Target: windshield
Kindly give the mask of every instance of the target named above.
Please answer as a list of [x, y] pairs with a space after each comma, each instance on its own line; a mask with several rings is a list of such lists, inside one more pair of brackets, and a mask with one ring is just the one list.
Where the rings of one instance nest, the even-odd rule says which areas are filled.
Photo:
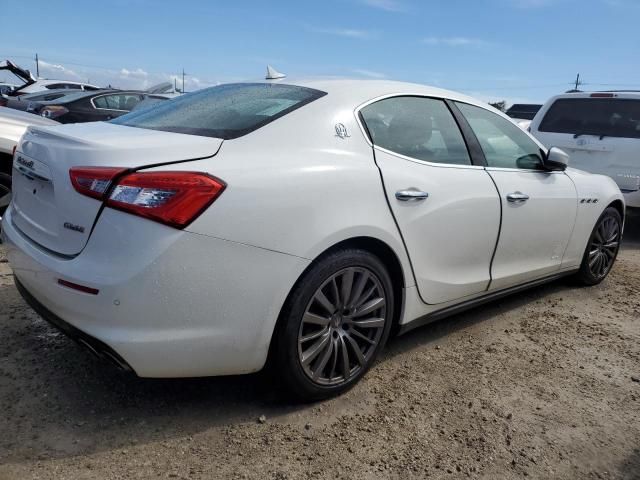
[[540, 124], [539, 131], [543, 132], [564, 133], [578, 135], [593, 135], [607, 137], [640, 138], [640, 100], [607, 98], [576, 98], [574, 99], [559, 99], [551, 107]]
[[142, 128], [226, 139], [237, 138], [257, 129], [325, 95], [325, 92], [303, 87], [283, 84], [251, 83], [223, 85], [188, 94], [152, 108], [130, 113], [111, 121], [111, 123]]

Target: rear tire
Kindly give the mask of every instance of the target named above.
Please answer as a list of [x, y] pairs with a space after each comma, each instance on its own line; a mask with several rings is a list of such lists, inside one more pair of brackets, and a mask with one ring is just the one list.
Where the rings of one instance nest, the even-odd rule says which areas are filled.
[[616, 260], [620, 245], [622, 230], [622, 219], [618, 210], [612, 207], [608, 207], [600, 216], [589, 238], [583, 257], [579, 272], [576, 274], [575, 279], [581, 284], [587, 286], [592, 286], [601, 283], [607, 276], [611, 270]]
[[345, 249], [331, 253], [317, 261], [301, 278], [292, 291], [282, 312], [275, 336], [274, 367], [273, 373], [296, 398], [305, 401], [315, 401], [335, 396], [347, 390], [360, 380], [371, 366], [386, 342], [391, 327], [394, 310], [393, 290], [390, 276], [382, 262], [375, 255], [361, 249]]

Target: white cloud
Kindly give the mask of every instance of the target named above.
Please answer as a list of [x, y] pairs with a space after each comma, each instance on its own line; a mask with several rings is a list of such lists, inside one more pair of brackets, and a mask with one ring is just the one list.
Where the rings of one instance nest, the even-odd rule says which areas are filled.
[[39, 63], [40, 76], [44, 78], [49, 76], [58, 77], [62, 76], [64, 79], [75, 80], [81, 78], [81, 76], [73, 70], [67, 68], [60, 64], [55, 64], [40, 60]]
[[311, 27], [307, 27], [311, 32], [319, 33], [340, 36], [357, 39], [368, 39], [374, 37], [373, 33], [365, 30], [346, 28], [329, 28]]
[[[114, 69], [103, 68], [78, 65], [71, 69], [60, 63], [52, 63], [45, 60], [39, 60], [40, 76], [44, 78], [60, 80], [70, 80], [87, 82], [102, 87], [110, 86], [114, 88], [131, 89], [139, 89], [143, 90], [163, 82], [177, 83], [178, 88], [182, 88], [182, 75], [163, 72], [149, 72], [139, 67]], [[185, 90], [191, 91], [216, 85], [221, 82], [205, 80], [198, 76], [185, 75]]]
[[457, 37], [428, 37], [423, 39], [423, 43], [432, 46], [462, 47], [481, 47], [490, 45], [490, 43], [484, 40], [475, 38], [463, 37]]
[[148, 77], [149, 76], [148, 72], [147, 72], [140, 68], [138, 68], [134, 70], [129, 70], [123, 67], [120, 71], [120, 77], [123, 78], [141, 78], [143, 79]]
[[406, 10], [403, 4], [396, 0], [359, 0], [364, 4], [371, 7], [388, 11], [393, 12], [401, 12]]
[[379, 72], [363, 69], [356, 68], [351, 70], [353, 73], [359, 76], [377, 79], [383, 79], [387, 77], [386, 74]]

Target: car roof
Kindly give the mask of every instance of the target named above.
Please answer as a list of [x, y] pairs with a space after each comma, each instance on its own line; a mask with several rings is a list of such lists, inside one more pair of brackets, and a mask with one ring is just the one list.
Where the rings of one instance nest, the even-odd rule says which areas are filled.
[[109, 90], [78, 91], [57, 99], [52, 100], [48, 101], [41, 101], [37, 103], [44, 105], [53, 104], [57, 105], [58, 104], [69, 103], [85, 98], [90, 97], [92, 98], [104, 95], [113, 94], [134, 94], [145, 95], [145, 93], [140, 91], [132, 90], [114, 90], [113, 89]]
[[463, 94], [435, 87], [413, 83], [388, 80], [366, 79], [330, 78], [315, 77], [305, 78], [286, 77], [281, 79], [273, 80], [261, 80], [257, 82], [246, 82], [253, 83], [295, 85], [319, 90], [329, 93], [328, 98], [335, 101], [352, 103], [357, 106], [377, 98], [396, 95], [411, 95], [446, 98], [487, 108], [491, 108], [488, 104]]
[[[608, 98], [625, 99], [640, 99], [640, 91], [593, 91], [589, 92], [575, 92], [559, 94], [549, 99], [546, 104], [548, 104], [559, 99], [587, 99], [591, 98], [596, 99]], [[603, 95], [612, 95], [609, 97], [603, 97]]]
[[100, 88], [94, 85], [84, 82], [73, 81], [69, 80], [64, 80], [48, 79], [38, 78], [33, 85], [39, 84], [40, 85], [61, 84], [67, 84], [80, 85], [87, 86], [95, 88]]

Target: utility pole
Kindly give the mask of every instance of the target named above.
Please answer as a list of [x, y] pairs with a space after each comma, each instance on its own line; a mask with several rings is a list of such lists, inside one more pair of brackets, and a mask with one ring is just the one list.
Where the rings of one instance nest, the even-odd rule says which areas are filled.
[[36, 52], [35, 56], [36, 70], [36, 77], [39, 78], [39, 62], [38, 55]]
[[578, 73], [576, 78], [575, 85], [575, 90], [578, 90], [578, 87], [582, 85], [582, 82], [580, 80], [580, 73]]
[[185, 93], [185, 72], [183, 67], [182, 72], [182, 93]]

